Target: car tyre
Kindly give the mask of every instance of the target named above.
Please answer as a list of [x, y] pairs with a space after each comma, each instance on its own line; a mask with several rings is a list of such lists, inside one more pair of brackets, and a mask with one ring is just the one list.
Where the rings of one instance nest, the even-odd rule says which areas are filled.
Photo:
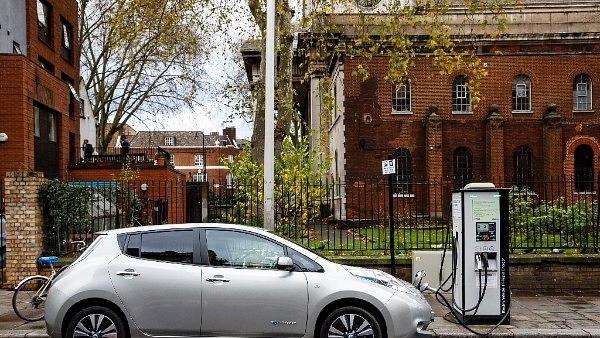
[[380, 324], [374, 316], [369, 312], [359, 307], [351, 306], [347, 306], [335, 310], [326, 317], [320, 330], [319, 338], [332, 337], [349, 337], [372, 338], [382, 338], [383, 336]]
[[66, 333], [65, 338], [78, 337], [78, 338], [87, 337], [101, 338], [105, 337], [116, 338], [126, 338], [127, 336], [124, 324], [119, 315], [109, 308], [98, 306], [93, 306], [79, 311], [70, 321]]

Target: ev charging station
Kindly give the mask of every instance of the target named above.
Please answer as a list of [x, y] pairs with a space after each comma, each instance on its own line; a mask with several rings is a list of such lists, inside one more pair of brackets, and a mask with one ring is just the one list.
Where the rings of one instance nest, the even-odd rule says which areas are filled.
[[510, 324], [510, 316], [509, 247], [509, 236], [508, 188], [497, 188], [491, 183], [472, 183], [452, 193], [453, 251], [453, 298], [452, 305], [454, 314], [461, 323], [476, 324]]

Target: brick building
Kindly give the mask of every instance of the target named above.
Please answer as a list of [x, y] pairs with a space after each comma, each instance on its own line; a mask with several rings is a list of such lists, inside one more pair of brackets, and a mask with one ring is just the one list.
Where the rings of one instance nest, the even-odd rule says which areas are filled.
[[232, 186], [232, 177], [226, 165], [222, 163], [222, 159], [234, 160], [241, 150], [241, 141], [236, 139], [236, 129], [232, 127], [223, 128], [223, 133], [213, 132], [206, 134], [200, 131], [141, 131], [132, 136], [130, 141], [132, 147], [160, 147], [169, 152], [174, 169], [184, 174], [188, 182], [209, 182], [209, 190], [218, 190]]
[[[337, 218], [356, 217], [354, 203], [346, 199], [351, 190], [360, 190], [368, 181], [388, 182], [382, 174], [382, 161], [391, 158], [397, 159], [392, 188], [397, 203], [412, 203], [429, 200], [429, 211], [439, 212], [447, 205], [449, 192], [471, 182], [494, 182], [497, 186], [530, 185], [537, 179], [564, 178], [572, 179], [572, 185], [566, 188], [572, 194], [588, 194], [596, 190], [600, 150], [600, 120], [596, 114], [597, 103], [600, 98], [594, 84], [600, 77], [600, 12], [595, 1], [525, 0], [522, 8], [507, 8], [509, 33], [501, 38], [477, 41], [477, 53], [488, 73], [481, 83], [480, 91], [481, 101], [475, 108], [466, 87], [466, 75], [459, 72], [443, 75], [432, 64], [432, 59], [424, 54], [417, 54], [408, 72], [408, 82], [395, 87], [385, 79], [389, 61], [388, 56], [348, 57], [343, 46], [350, 44], [357, 34], [351, 14], [331, 15], [331, 21], [338, 29], [337, 40], [329, 42], [338, 52], [314, 68], [321, 71], [311, 80], [296, 83], [297, 102], [316, 147], [323, 121], [332, 121], [326, 126], [329, 156], [332, 160], [329, 176], [344, 184], [334, 202]], [[465, 11], [455, 6], [445, 15], [451, 32], [459, 32]], [[249, 79], [260, 58], [251, 47], [243, 50]], [[335, 102], [335, 109], [323, 115], [323, 90], [327, 90]], [[368, 70], [369, 78], [364, 81], [352, 75], [360, 66]], [[418, 184], [432, 182], [444, 187], [437, 192]], [[329, 88], [321, 90], [319, 76], [332, 79]], [[308, 46], [310, 35], [300, 34], [298, 46]], [[363, 11], [377, 11], [386, 1], [368, 2], [375, 7]], [[424, 34], [416, 26], [414, 34]]]
[[79, 88], [79, 54], [76, 49], [78, 45], [78, 6], [75, 0], [26, 0], [22, 1], [0, 1], [0, 133], [6, 134], [7, 140], [0, 143], [0, 157], [6, 160], [0, 162], [0, 178], [8, 171], [36, 171], [43, 172], [46, 178], [65, 178], [67, 166], [76, 162], [80, 155], [78, 150], [80, 121], [80, 111], [79, 96], [75, 88]]

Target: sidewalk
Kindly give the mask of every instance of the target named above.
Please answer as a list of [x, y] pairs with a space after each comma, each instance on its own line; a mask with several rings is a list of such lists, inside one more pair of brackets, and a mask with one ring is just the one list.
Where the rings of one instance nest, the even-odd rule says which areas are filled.
[[[571, 338], [588, 337], [600, 337], [600, 291], [585, 293], [559, 293], [537, 294], [521, 292], [512, 292], [512, 303], [510, 317], [510, 325], [501, 325], [489, 335], [495, 337], [514, 337], [523, 338], [546, 337], [567, 337]], [[426, 297], [434, 309], [436, 321], [428, 327], [434, 332], [434, 337], [458, 338], [463, 337], [477, 337], [477, 335], [468, 331], [460, 325], [449, 322], [442, 317], [450, 311], [437, 301], [430, 292]], [[479, 333], [486, 333], [494, 326], [490, 325], [472, 325], [468, 327]]]
[[[495, 337], [512, 337], [525, 338], [552, 337], [581, 338], [585, 337], [600, 338], [600, 290], [588, 293], [559, 293], [540, 295], [524, 293], [512, 293], [511, 324], [498, 327], [488, 336]], [[18, 318], [12, 310], [12, 290], [0, 289], [0, 338], [48, 338], [43, 321], [29, 323]], [[445, 338], [477, 337], [477, 335], [468, 331], [459, 325], [449, 322], [442, 317], [449, 311], [436, 301], [431, 293], [427, 293], [427, 299], [434, 309], [436, 317], [435, 322], [429, 325], [434, 337]], [[478, 332], [484, 333], [490, 330], [493, 326], [479, 325], [473, 325], [469, 327]]]

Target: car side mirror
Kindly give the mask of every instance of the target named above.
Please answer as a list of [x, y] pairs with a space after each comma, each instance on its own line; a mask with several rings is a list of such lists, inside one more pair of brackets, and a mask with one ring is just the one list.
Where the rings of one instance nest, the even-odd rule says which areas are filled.
[[281, 256], [277, 258], [277, 265], [276, 265], [279, 270], [293, 271], [294, 270], [294, 266], [293, 261], [290, 257], [285, 256]]

